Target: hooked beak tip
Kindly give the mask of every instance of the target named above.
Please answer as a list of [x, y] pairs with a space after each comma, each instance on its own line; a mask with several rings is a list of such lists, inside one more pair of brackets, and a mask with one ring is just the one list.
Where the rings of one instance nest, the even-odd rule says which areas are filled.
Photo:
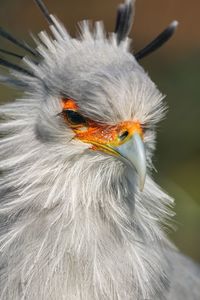
[[144, 144], [139, 134], [138, 133], [134, 133], [132, 137], [126, 142], [118, 147], [114, 148], [120, 155], [124, 161], [136, 169], [139, 179], [139, 188], [141, 192], [143, 191], [146, 177], [146, 157]]

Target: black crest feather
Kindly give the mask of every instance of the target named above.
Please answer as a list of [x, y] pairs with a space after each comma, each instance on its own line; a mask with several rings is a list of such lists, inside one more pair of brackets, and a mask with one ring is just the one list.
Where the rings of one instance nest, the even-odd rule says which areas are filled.
[[169, 26], [152, 41], [146, 46], [134, 55], [136, 59], [136, 60], [140, 60], [145, 57], [151, 53], [155, 51], [168, 41], [173, 35], [178, 25], [178, 23], [177, 21], [173, 21]]
[[[5, 39], [22, 49], [26, 51], [27, 53], [32, 55], [33, 56], [38, 58], [39, 57], [39, 53], [33, 48], [23, 41], [17, 39], [12, 35], [4, 29], [1, 26], [0, 29], [0, 36]], [[13, 70], [29, 76], [34, 77], [33, 73], [32, 73], [24, 68], [14, 63], [7, 60], [2, 57], [0, 57], [0, 65], [11, 70]], [[3, 54], [22, 60], [24, 56], [17, 53], [12, 52], [4, 49], [0, 49], [0, 52]]]
[[115, 32], [117, 35], [117, 41], [119, 45], [125, 38], [126, 38], [130, 31], [132, 26], [133, 20], [133, 1], [131, 0], [126, 0], [126, 2], [125, 3], [120, 5], [118, 9], [117, 16], [115, 31]]
[[38, 56], [38, 55], [37, 51], [30, 46], [26, 43], [25, 42], [18, 39], [17, 39], [4, 29], [1, 26], [0, 28], [0, 36], [6, 39], [17, 46], [26, 51], [34, 56]]
[[50, 25], [54, 25], [54, 23], [46, 6], [42, 0], [34, 0], [37, 5], [40, 9], [45, 18]]
[[7, 55], [20, 59], [23, 59], [23, 56], [18, 54], [4, 49], [0, 49], [0, 52]]
[[[118, 7], [117, 17], [115, 29], [118, 44], [120, 44], [128, 35], [132, 27], [134, 11], [133, 7], [136, 0], [125, 0], [125, 2]], [[177, 21], [174, 21], [160, 34], [151, 42], [146, 46], [138, 52], [135, 55], [136, 60], [139, 60], [158, 49], [170, 39], [174, 33], [178, 23]], [[40, 59], [40, 55], [37, 50], [33, 48], [25, 42], [16, 38], [0, 26], [0, 37], [4, 38], [20, 48], [33, 56], [38, 60]], [[0, 65], [12, 70], [16, 71], [28, 76], [35, 77], [33, 73], [20, 66], [1, 57], [0, 58]], [[37, 5], [40, 9], [46, 20], [48, 21], [49, 25], [53, 25], [59, 32], [59, 28], [57, 28], [57, 24], [55, 23], [43, 1], [44, 0], [34, 0]], [[0, 53], [22, 60], [23, 59], [23, 55], [0, 48]], [[1, 82], [8, 82], [8, 77], [1, 77]], [[38, 62], [31, 60], [33, 63], [38, 64]]]
[[29, 71], [23, 68], [22, 67], [8, 61], [0, 57], [0, 65], [1, 65], [7, 68], [21, 73], [25, 75], [27, 75], [33, 77], [34, 77], [33, 73], [32, 73]]

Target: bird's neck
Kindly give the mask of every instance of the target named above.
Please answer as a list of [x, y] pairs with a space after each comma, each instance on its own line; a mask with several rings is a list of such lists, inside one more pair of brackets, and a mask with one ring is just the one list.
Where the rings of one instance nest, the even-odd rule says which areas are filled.
[[[10, 180], [10, 190], [12, 185], [16, 185], [16, 191], [10, 194], [11, 199], [7, 207], [7, 217], [11, 217], [8, 226], [13, 235], [11, 241], [9, 234], [5, 235], [5, 241], [2, 247], [6, 248], [11, 258], [9, 264], [12, 269], [12, 274], [19, 274], [24, 277], [19, 280], [28, 283], [23, 289], [35, 293], [34, 284], [39, 285], [44, 281], [46, 294], [53, 295], [55, 300], [58, 296], [58, 282], [62, 292], [71, 295], [67, 299], [75, 299], [76, 291], [82, 288], [81, 293], [76, 299], [104, 299], [130, 299], [134, 295], [136, 299], [150, 298], [165, 287], [167, 264], [162, 246], [166, 241], [163, 233], [159, 228], [159, 222], [162, 221], [165, 210], [164, 200], [169, 201], [167, 196], [160, 191], [148, 177], [143, 195], [135, 189], [135, 177], [130, 177], [129, 173], [119, 170], [117, 166], [114, 168], [113, 162], [102, 163], [101, 159], [95, 164], [95, 168], [83, 160], [80, 165], [75, 163], [71, 160], [68, 164], [61, 164], [55, 159], [51, 166], [51, 170], [47, 172], [46, 165], [48, 159], [43, 156], [33, 163], [31, 167], [23, 162], [21, 168], [13, 170]], [[39, 289], [35, 299], [40, 299], [42, 294]], [[19, 284], [18, 278], [13, 278], [12, 284]]]

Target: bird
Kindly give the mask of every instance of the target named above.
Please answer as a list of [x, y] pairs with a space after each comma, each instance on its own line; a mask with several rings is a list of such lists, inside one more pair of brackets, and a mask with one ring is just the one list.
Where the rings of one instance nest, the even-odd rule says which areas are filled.
[[[18, 89], [23, 92], [22, 96], [13, 102], [2, 104], [0, 108], [1, 121], [0, 158], [1, 179], [0, 184], [0, 300], [7, 300], [186, 300], [200, 300], [200, 269], [198, 265], [180, 252], [167, 236], [166, 229], [170, 227], [172, 222], [174, 200], [161, 189], [153, 180], [153, 166], [152, 159], [156, 145], [156, 127], [166, 114], [166, 105], [162, 94], [141, 65], [139, 61], [166, 43], [173, 35], [178, 23], [174, 21], [146, 46], [133, 54], [129, 34], [134, 20], [135, 8], [135, 0], [126, 0], [118, 7], [115, 29], [108, 34], [102, 22], [82, 21], [79, 26], [79, 32], [76, 37], [71, 36], [65, 27], [48, 9], [42, 0], [35, 0], [49, 26], [50, 32], [42, 31], [33, 38], [34, 46], [15, 37], [0, 26], [0, 37], [27, 53], [25, 55], [1, 49], [0, 65], [8, 70], [8, 74], [2, 73], [0, 77], [1, 83]], [[19, 63], [14, 63], [12, 59], [17, 59]]]

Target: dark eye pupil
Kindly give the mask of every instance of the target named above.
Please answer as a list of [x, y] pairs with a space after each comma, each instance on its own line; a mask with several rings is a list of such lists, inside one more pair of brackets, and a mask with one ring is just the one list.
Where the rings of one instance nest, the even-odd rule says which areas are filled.
[[73, 125], [85, 124], [86, 122], [85, 118], [83, 116], [76, 112], [72, 110], [65, 110], [64, 113], [70, 123]]
[[127, 131], [125, 131], [121, 133], [119, 137], [122, 142], [129, 134], [129, 132]]

